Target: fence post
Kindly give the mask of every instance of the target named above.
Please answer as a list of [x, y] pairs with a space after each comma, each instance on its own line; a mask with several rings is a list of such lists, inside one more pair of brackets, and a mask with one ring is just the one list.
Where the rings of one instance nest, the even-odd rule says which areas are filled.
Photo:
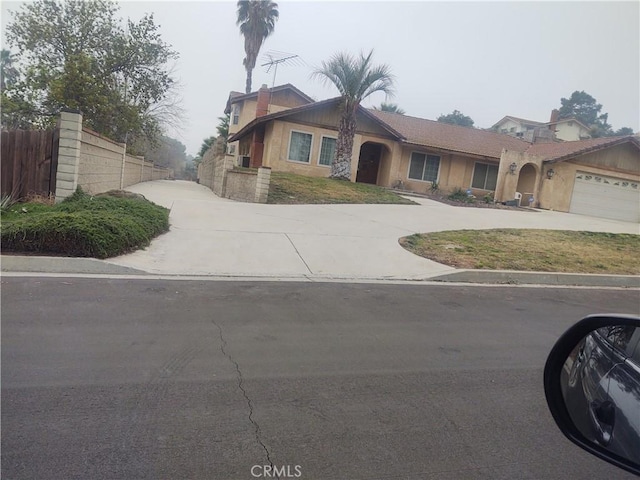
[[126, 153], [127, 145], [126, 140], [125, 143], [121, 145], [123, 149], [122, 156], [121, 168], [120, 183], [120, 189], [121, 191], [124, 187], [124, 179], [126, 163]]
[[55, 201], [57, 203], [72, 195], [77, 188], [82, 134], [82, 115], [80, 111], [76, 110], [62, 110], [58, 122], [59, 135], [58, 158], [58, 163], [56, 175], [56, 194]]
[[257, 176], [255, 196], [254, 203], [266, 203], [268, 195], [270, 182], [271, 168], [267, 167], [259, 167]]

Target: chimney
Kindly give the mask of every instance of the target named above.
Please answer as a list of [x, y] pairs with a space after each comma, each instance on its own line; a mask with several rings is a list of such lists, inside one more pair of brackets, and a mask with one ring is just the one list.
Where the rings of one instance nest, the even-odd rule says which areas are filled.
[[559, 112], [557, 109], [553, 109], [551, 113], [550, 122], [551, 123], [557, 123], [557, 122], [559, 119]]
[[257, 101], [256, 114], [256, 118], [261, 116], [268, 115], [268, 109], [270, 101], [270, 91], [265, 83], [263, 84], [258, 92]]

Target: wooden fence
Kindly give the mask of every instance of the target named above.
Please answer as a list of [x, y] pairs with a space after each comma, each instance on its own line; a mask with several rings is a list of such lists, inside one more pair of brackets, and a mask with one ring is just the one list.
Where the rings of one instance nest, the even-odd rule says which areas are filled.
[[47, 196], [55, 195], [59, 133], [59, 129], [53, 130], [22, 130], [2, 131], [1, 136], [0, 179], [2, 196], [10, 195], [14, 200], [23, 198], [31, 194]]

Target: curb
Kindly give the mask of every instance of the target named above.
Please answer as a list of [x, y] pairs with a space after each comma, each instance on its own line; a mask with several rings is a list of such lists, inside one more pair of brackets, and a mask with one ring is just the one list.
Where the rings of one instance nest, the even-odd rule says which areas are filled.
[[89, 274], [120, 275], [141, 275], [148, 274], [148, 272], [128, 267], [121, 266], [113, 264], [100, 260], [92, 258], [53, 257], [41, 256], [24, 256], [2, 255], [0, 258], [0, 271], [5, 272], [36, 273]]
[[536, 272], [506, 271], [468, 270], [462, 270], [430, 278], [429, 280], [440, 282], [505, 284], [510, 285], [532, 284], [543, 285], [572, 286], [613, 287], [640, 288], [640, 276], [628, 275], [577, 274], [571, 273]]
[[7, 273], [96, 275], [157, 277], [168, 278], [213, 278], [234, 280], [243, 279], [268, 279], [276, 281], [312, 281], [373, 282], [382, 281], [394, 283], [420, 283], [424, 282], [468, 284], [571, 286], [600, 287], [640, 288], [640, 276], [628, 275], [576, 274], [565, 273], [506, 271], [472, 270], [460, 270], [445, 274], [426, 275], [422, 277], [405, 278], [401, 276], [390, 276], [378, 278], [366, 277], [343, 277], [328, 275], [321, 276], [305, 275], [299, 277], [250, 275], [196, 275], [153, 273], [92, 258], [85, 258], [1, 255], [0, 260], [0, 270]]

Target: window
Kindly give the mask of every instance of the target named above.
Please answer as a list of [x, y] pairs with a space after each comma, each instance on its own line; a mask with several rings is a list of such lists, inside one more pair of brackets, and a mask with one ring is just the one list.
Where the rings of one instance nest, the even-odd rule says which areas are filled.
[[472, 184], [472, 188], [488, 190], [495, 190], [497, 182], [498, 166], [489, 164], [479, 163], [475, 163]]
[[240, 107], [237, 103], [233, 108], [233, 119], [232, 121], [234, 125], [237, 125], [239, 123]]
[[235, 154], [236, 149], [236, 145], [234, 144], [229, 144], [227, 150], [229, 155], [230, 154]]
[[437, 181], [440, 162], [440, 157], [435, 155], [430, 155], [422, 153], [412, 152], [408, 177], [410, 179], [428, 181], [433, 182]]
[[322, 136], [321, 148], [318, 163], [321, 165], [330, 166], [332, 163], [335, 155], [336, 145], [336, 138]]
[[514, 132], [516, 131], [516, 127], [511, 127], [509, 130], [510, 132]]
[[312, 135], [308, 133], [293, 131], [292, 130], [290, 138], [288, 159], [291, 161], [309, 163], [312, 141]]

